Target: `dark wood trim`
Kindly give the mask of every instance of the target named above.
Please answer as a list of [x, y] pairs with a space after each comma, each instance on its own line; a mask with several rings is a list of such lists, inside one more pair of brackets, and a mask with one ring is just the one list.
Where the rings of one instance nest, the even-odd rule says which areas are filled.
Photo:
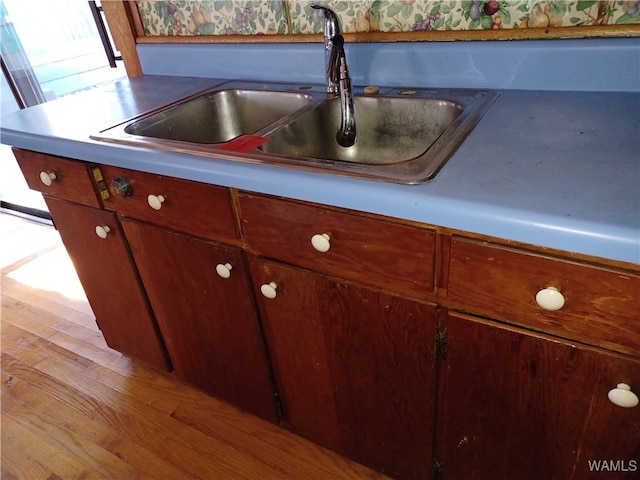
[[[514, 40], [549, 39], [603, 38], [608, 37], [633, 37], [640, 36], [640, 24], [626, 25], [576, 27], [536, 28], [494, 30], [473, 30], [414, 32], [392, 32], [344, 33], [345, 41], [349, 43], [392, 42], [463, 41]], [[168, 36], [142, 36], [135, 39], [137, 43], [237, 43], [299, 43], [322, 42], [322, 34], [297, 34], [295, 35], [216, 35]]]

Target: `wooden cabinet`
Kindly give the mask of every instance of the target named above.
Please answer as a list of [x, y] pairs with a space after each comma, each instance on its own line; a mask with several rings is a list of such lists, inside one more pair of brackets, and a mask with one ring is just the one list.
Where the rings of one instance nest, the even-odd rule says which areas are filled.
[[455, 236], [451, 243], [446, 299], [451, 309], [475, 314], [449, 313], [446, 325], [448, 340], [447, 360], [442, 368], [443, 397], [439, 431], [443, 432], [440, 454], [446, 478], [461, 479], [521, 478], [526, 479], [552, 478], [577, 480], [600, 477], [602, 462], [607, 464], [608, 478], [631, 478], [638, 475], [640, 446], [640, 407], [625, 408], [612, 404], [607, 393], [621, 383], [631, 386], [637, 396], [640, 383], [640, 276], [635, 272], [550, 256], [497, 243]]
[[[22, 150], [14, 149], [14, 153], [30, 188], [42, 192], [57, 229], [72, 260], [100, 328], [109, 346], [128, 355], [138, 358], [165, 370], [169, 368], [169, 361], [135, 265], [129, 253], [128, 245], [115, 215], [99, 209], [100, 201], [95, 191], [90, 169], [83, 162]], [[101, 232], [102, 238], [96, 234]]]
[[123, 226], [146, 290], [152, 305], [176, 373], [180, 378], [248, 411], [271, 421], [276, 421], [276, 407], [274, 393], [244, 256], [241, 250], [210, 241], [196, 238], [132, 220], [123, 220]]
[[255, 286], [272, 284], [275, 288], [276, 298], [260, 298], [260, 310], [284, 415], [283, 421], [296, 433], [397, 478], [429, 478], [431, 469], [435, 380], [435, 307], [330, 278], [318, 273], [258, 258], [252, 263]]
[[105, 202], [105, 208], [115, 210], [120, 217], [136, 263], [172, 361], [176, 375], [218, 397], [270, 421], [277, 421], [276, 400], [245, 259], [242, 250], [219, 242], [238, 242], [235, 217], [228, 189], [211, 185], [108, 166], [100, 166], [101, 172], [112, 194]]
[[[129, 253], [127, 244], [116, 217], [112, 213], [48, 197], [44, 197], [65, 246], [73, 262], [99, 326], [109, 346], [123, 353], [146, 361], [163, 369], [169, 368], [166, 353], [146, 297], [143, 292], [137, 270]], [[96, 228], [102, 228], [104, 239], [97, 235]]]
[[637, 408], [623, 408], [610, 403], [607, 393], [619, 383], [640, 385], [640, 359], [628, 357], [462, 314], [450, 313], [447, 320], [448, 348], [442, 379], [444, 398], [439, 415], [444, 472], [447, 479], [546, 479], [579, 480], [604, 476], [603, 472], [590, 471], [603, 462], [615, 462], [619, 471], [606, 473], [606, 478], [637, 478], [640, 447], [640, 418]]
[[249, 249], [259, 256], [279, 261], [255, 260], [252, 264], [255, 289], [268, 288], [276, 298], [259, 297], [260, 312], [282, 405], [283, 421], [295, 432], [396, 478], [429, 478], [431, 470], [435, 373], [436, 307], [427, 303], [434, 290], [435, 254], [435, 233], [433, 229], [419, 228], [377, 217], [242, 192], [239, 196], [242, 230]]
[[43, 192], [110, 346], [160, 366], [166, 366], [165, 343], [177, 376], [270, 421], [279, 421], [297, 433], [396, 478], [464, 480], [501, 479], [581, 479], [594, 477], [605, 461], [609, 478], [632, 478], [640, 470], [640, 407], [622, 409], [606, 397], [617, 384], [630, 384], [632, 392], [640, 393], [640, 268], [544, 250], [442, 228], [262, 195], [108, 166], [90, 168], [81, 162], [29, 152], [15, 151], [29, 185]]

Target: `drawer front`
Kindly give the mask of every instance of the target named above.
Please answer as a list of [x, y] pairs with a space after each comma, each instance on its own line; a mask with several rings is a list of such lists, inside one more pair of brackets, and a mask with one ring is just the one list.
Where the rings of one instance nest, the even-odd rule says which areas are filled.
[[[629, 354], [640, 355], [640, 276], [628, 272], [612, 270], [537, 255], [505, 247], [462, 238], [454, 238], [452, 244], [447, 295], [455, 309], [460, 307], [470, 312], [518, 324], [579, 341], [601, 346]], [[540, 302], [544, 302], [544, 295], [559, 297], [550, 287], [560, 292], [565, 304], [557, 310], [548, 310], [539, 305], [536, 298], [540, 291]]]
[[[260, 255], [283, 261], [342, 278], [373, 285], [389, 290], [408, 293], [420, 296], [434, 290], [435, 232], [431, 230], [415, 228], [377, 219], [266, 197], [243, 193], [239, 195], [243, 232], [250, 247]], [[314, 235], [317, 246], [325, 252], [317, 251], [312, 243]]]
[[[215, 240], [232, 240], [238, 238], [238, 234], [229, 191], [225, 188], [207, 184], [108, 166], [101, 166], [100, 169], [110, 192], [109, 198], [104, 200], [105, 208], [116, 211], [124, 217], [134, 218], [173, 230]], [[116, 185], [120, 185], [120, 191], [126, 190], [121, 182], [125, 180], [130, 188], [124, 196], [118, 196]], [[154, 201], [156, 209], [150, 206]]]
[[100, 204], [90, 175], [86, 164], [82, 162], [25, 150], [13, 149], [14, 154], [22, 171], [28, 185], [32, 189], [47, 195], [98, 208]]

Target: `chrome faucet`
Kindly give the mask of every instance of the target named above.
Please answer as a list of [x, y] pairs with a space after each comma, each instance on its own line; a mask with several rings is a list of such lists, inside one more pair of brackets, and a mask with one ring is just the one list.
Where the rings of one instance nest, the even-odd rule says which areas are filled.
[[356, 129], [352, 87], [347, 65], [344, 47], [344, 39], [342, 35], [336, 14], [330, 9], [314, 3], [310, 7], [323, 10], [325, 19], [324, 24], [325, 68], [327, 94], [331, 97], [340, 97], [341, 113], [341, 121], [335, 140], [343, 147], [351, 147], [356, 141]]

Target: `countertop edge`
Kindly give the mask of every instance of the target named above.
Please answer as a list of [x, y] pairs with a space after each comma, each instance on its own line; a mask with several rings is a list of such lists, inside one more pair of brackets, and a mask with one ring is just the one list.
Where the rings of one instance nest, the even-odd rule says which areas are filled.
[[[475, 203], [466, 198], [449, 195], [443, 185], [452, 180], [441, 173], [443, 181], [438, 185], [438, 175], [433, 182], [433, 187], [391, 184], [336, 175], [303, 171], [282, 167], [254, 164], [94, 141], [81, 135], [71, 138], [35, 128], [25, 128], [19, 121], [7, 124], [0, 125], [0, 142], [16, 147], [90, 162], [106, 164], [245, 190], [323, 204], [484, 235], [544, 248], [548, 248], [627, 264], [634, 266], [640, 264], [640, 227], [608, 224], [601, 224], [578, 218], [562, 218], [557, 214], [518, 209], [517, 206]], [[479, 142], [467, 139], [473, 147]], [[462, 146], [459, 155], [468, 155], [468, 151], [462, 152]]]

